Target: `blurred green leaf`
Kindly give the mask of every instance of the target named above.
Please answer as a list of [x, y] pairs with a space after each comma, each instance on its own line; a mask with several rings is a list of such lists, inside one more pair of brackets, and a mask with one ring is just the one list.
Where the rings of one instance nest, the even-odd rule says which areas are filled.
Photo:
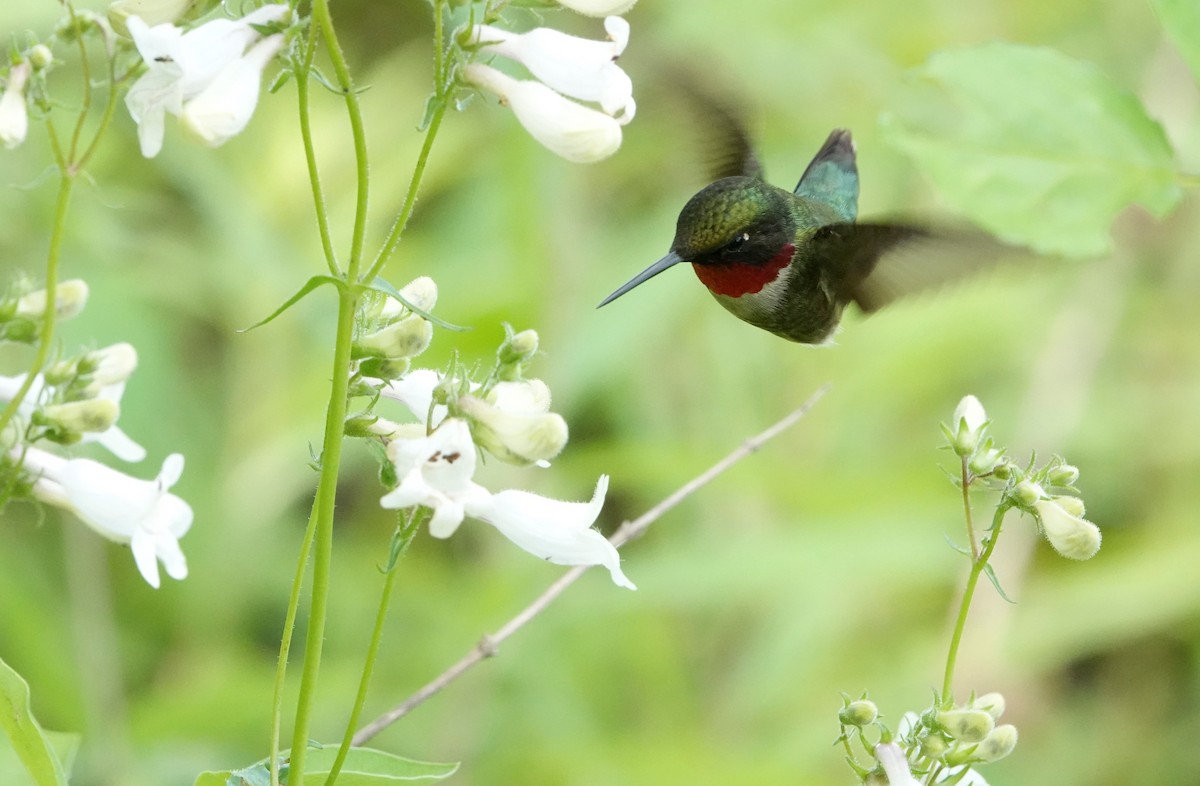
[[318, 275], [311, 278], [291, 297], [268, 316], [251, 326], [237, 332], [245, 333], [267, 324], [272, 321], [313, 291], [323, 285], [330, 284], [338, 288], [345, 287], [343, 279], [328, 275]]
[[1200, 80], [1200, 4], [1193, 0], [1155, 0], [1154, 5], [1165, 29], [1198, 80]]
[[21, 770], [27, 773], [38, 786], [67, 785], [65, 761], [72, 762], [78, 741], [77, 735], [51, 734], [43, 731], [29, 709], [29, 687], [17, 672], [0, 659], [0, 723], [11, 745], [11, 749], [22, 766], [18, 768], [7, 767], [6, 756], [0, 753], [0, 770], [5, 784], [18, 784]]
[[[370, 748], [352, 748], [349, 752], [337, 780], [338, 786], [383, 786], [403, 781], [430, 781], [441, 780], [454, 774], [459, 767], [459, 763], [438, 763], [413, 760]], [[269, 771], [265, 760], [242, 770], [201, 773], [193, 786], [258, 786], [269, 781]], [[311, 749], [307, 755], [304, 778], [305, 786], [321, 786], [329, 774], [338, 751], [337, 745], [320, 749]], [[287, 753], [281, 755], [286, 759]]]
[[385, 294], [396, 299], [411, 311], [432, 323], [448, 330], [459, 332], [470, 331], [470, 327], [459, 326], [441, 319], [414, 305], [389, 282], [385, 279], [377, 276], [368, 286], [368, 288]]
[[902, 93], [894, 111], [880, 118], [889, 141], [914, 159], [947, 201], [974, 221], [1007, 240], [1028, 245], [1041, 252], [1080, 256], [1103, 254], [1110, 248], [1109, 226], [1117, 213], [1132, 203], [1140, 203], [1157, 216], [1165, 214], [1179, 199], [1173, 153], [1160, 126], [1149, 117], [1138, 98], [1114, 84], [1095, 68], [1050, 49], [997, 43], [935, 54], [917, 72], [917, 78]]

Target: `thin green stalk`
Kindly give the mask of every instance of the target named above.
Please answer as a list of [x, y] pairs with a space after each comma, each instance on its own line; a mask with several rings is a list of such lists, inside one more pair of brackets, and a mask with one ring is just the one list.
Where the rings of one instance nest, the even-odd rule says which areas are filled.
[[358, 290], [350, 287], [339, 288], [338, 315], [331, 381], [315, 505], [317, 518], [311, 604], [303, 667], [290, 756], [289, 783], [302, 784], [310, 723], [319, 673], [327, 614], [333, 544], [333, 524], [337, 481], [340, 465], [350, 372], [352, 341]]
[[63, 169], [60, 173], [60, 180], [46, 265], [45, 290], [47, 294], [45, 307], [41, 320], [40, 340], [33, 360], [19, 389], [0, 413], [0, 433], [9, 424], [32, 387], [36, 376], [42, 371], [49, 356], [52, 343], [56, 317], [58, 270], [62, 244], [66, 229], [66, 221], [74, 179], [72, 174]]
[[996, 545], [1004, 516], [1009, 508], [1007, 504], [1000, 504], [997, 509], [990, 532], [980, 556], [972, 562], [972, 567], [965, 586], [949, 649], [940, 701], [943, 707], [949, 707], [953, 705], [952, 690], [953, 676], [958, 652], [964, 631], [968, 613], [978, 581], [988, 563]]
[[95, 153], [98, 148], [100, 142], [112, 121], [118, 101], [119, 87], [125, 79], [118, 80], [115, 71], [115, 63], [110, 62], [109, 73], [109, 81], [110, 87], [109, 94], [96, 131], [91, 141], [86, 149], [73, 164], [73, 172], [82, 171]]
[[313, 23], [319, 26], [332, 65], [345, 99], [350, 123], [356, 162], [357, 187], [355, 216], [347, 274], [347, 282], [356, 283], [365, 237], [369, 183], [368, 156], [362, 114], [357, 92], [353, 84], [345, 57], [338, 42], [329, 9], [329, 0], [313, 0]]
[[71, 159], [75, 160], [86, 119], [90, 109], [92, 97], [91, 72], [82, 26], [73, 6], [68, 3], [67, 7], [75, 29], [75, 35], [78, 45], [81, 59], [80, 63], [83, 91], [81, 105], [71, 137], [69, 149]]
[[387, 571], [371, 638], [365, 659], [357, 695], [349, 717], [341, 746], [324, 786], [334, 786], [346, 758], [352, 746], [353, 737], [366, 700], [371, 678], [381, 642], [396, 576], [399, 572], [398, 567], [398, 560], [403, 556], [422, 522], [418, 520], [415, 508], [399, 532], [400, 542], [391, 557], [391, 563]]
[[974, 531], [972, 510], [970, 505], [969, 490], [971, 479], [967, 455], [961, 457], [961, 484], [964, 512], [972, 560], [973, 562], [977, 561], [979, 556], [977, 543]]
[[317, 514], [316, 498], [314, 500], [309, 519], [301, 545], [281, 638], [273, 689], [271, 744], [269, 765], [271, 781], [271, 786], [279, 786], [279, 746], [281, 734], [283, 705], [287, 666], [304, 578], [316, 530]]
[[313, 23], [309, 28], [309, 34], [304, 59], [300, 69], [296, 74], [300, 129], [313, 195], [313, 200], [322, 247], [330, 273], [338, 277], [341, 272], [331, 237], [327, 206], [320, 178], [311, 126], [311, 120], [309, 108], [310, 86], [309, 78], [315, 56], [317, 26]]
[[414, 209], [417, 194], [433, 143], [448, 107], [451, 89], [446, 71], [447, 63], [444, 51], [443, 12], [444, 0], [436, 0], [434, 7], [435, 24], [434, 29], [434, 43], [436, 55], [435, 76], [437, 96], [439, 100], [426, 130], [426, 134], [403, 205], [387, 237], [363, 279], [369, 282], [379, 275], [388, 258], [399, 243]]
[[422, 180], [427, 161], [435, 138], [448, 105], [448, 101], [442, 101], [435, 110], [426, 132], [424, 143], [418, 157], [405, 201], [389, 234], [363, 280], [371, 281], [380, 273], [387, 259], [399, 243], [413, 211], [419, 186]]

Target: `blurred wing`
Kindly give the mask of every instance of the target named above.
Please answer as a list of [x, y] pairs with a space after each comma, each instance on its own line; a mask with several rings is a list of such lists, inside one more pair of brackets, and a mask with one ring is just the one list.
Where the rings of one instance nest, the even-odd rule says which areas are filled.
[[764, 180], [763, 169], [755, 153], [750, 133], [743, 119], [747, 113], [731, 95], [708, 83], [702, 83], [695, 70], [679, 68], [670, 76], [693, 119], [692, 124], [703, 148], [710, 182], [727, 177], [742, 175]]
[[831, 207], [843, 221], [852, 222], [856, 219], [859, 188], [855, 149], [850, 132], [844, 129], [835, 129], [815, 155], [803, 174], [794, 191], [799, 196], [819, 201]]
[[903, 296], [930, 290], [994, 265], [1015, 251], [986, 234], [962, 230], [939, 230], [903, 223], [830, 224], [817, 230], [812, 239], [814, 258], [827, 260], [838, 298], [843, 302], [854, 301], [865, 313], [871, 313]]

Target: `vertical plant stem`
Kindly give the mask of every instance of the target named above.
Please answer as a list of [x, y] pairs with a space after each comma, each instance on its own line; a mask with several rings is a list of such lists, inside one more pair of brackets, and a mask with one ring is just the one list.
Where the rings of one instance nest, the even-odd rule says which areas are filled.
[[310, 25], [304, 60], [296, 73], [300, 131], [313, 195], [313, 200], [322, 247], [330, 273], [335, 276], [342, 274], [332, 242], [329, 224], [328, 209], [321, 183], [312, 134], [310, 111], [310, 83], [309, 79], [315, 55], [317, 25]]
[[982, 552], [978, 558], [973, 560], [971, 570], [965, 586], [948, 653], [940, 701], [941, 707], [948, 708], [953, 705], [952, 689], [954, 669], [969, 610], [978, 581], [984, 571], [993, 552], [1000, 533], [1004, 515], [1010, 506], [1002, 502], [997, 508], [989, 535], [985, 540]]
[[47, 259], [45, 280], [46, 304], [41, 320], [40, 341], [33, 360], [28, 369], [22, 385], [0, 413], [0, 433], [12, 419], [34, 383], [35, 378], [45, 366], [52, 345], [56, 316], [58, 271], [62, 244], [66, 229], [66, 220], [75, 176], [64, 169], [60, 173], [60, 183], [56, 202], [54, 218]]
[[316, 517], [312, 596], [303, 667], [293, 734], [288, 783], [302, 784], [309, 729], [319, 673], [327, 614], [333, 543], [333, 527], [336, 490], [342, 447], [351, 359], [351, 347], [358, 290], [352, 287], [339, 287], [338, 315], [331, 381], [315, 505]]
[[279, 747], [281, 735], [283, 705], [287, 666], [304, 578], [315, 535], [317, 518], [317, 506], [315, 498], [301, 546], [281, 637], [273, 690], [271, 744], [269, 765], [271, 786], [279, 786]]
[[967, 456], [961, 456], [961, 485], [966, 525], [972, 562], [978, 561], [979, 555], [974, 529], [972, 511], [969, 496], [969, 489], [972, 478], [969, 469]]
[[415, 507], [397, 534], [399, 541], [391, 557], [380, 599], [374, 626], [364, 663], [358, 690], [338, 753], [324, 786], [334, 785], [352, 745], [353, 736], [363, 709], [381, 642], [396, 576], [399, 572], [397, 563], [407, 549], [424, 518], [419, 521]]

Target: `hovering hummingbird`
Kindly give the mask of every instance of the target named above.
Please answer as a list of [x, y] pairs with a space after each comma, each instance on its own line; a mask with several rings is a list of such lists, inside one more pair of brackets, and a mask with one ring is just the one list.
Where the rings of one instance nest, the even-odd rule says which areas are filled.
[[[871, 313], [897, 297], [975, 269], [982, 255], [945, 253], [955, 247], [961, 252], [974, 243], [952, 233], [936, 233], [917, 225], [891, 222], [857, 223], [858, 179], [855, 148], [849, 130], [835, 129], [812, 160], [791, 193], [766, 182], [742, 123], [729, 111], [706, 102], [709, 130], [719, 135], [724, 158], [715, 168], [716, 180], [693, 196], [682, 209], [669, 253], [606, 297], [599, 308], [676, 264], [687, 262], [719, 303], [740, 319], [791, 341], [815, 345], [829, 341], [837, 329], [845, 306], [852, 301], [864, 312]], [[951, 249], [928, 247], [947, 244]]]

